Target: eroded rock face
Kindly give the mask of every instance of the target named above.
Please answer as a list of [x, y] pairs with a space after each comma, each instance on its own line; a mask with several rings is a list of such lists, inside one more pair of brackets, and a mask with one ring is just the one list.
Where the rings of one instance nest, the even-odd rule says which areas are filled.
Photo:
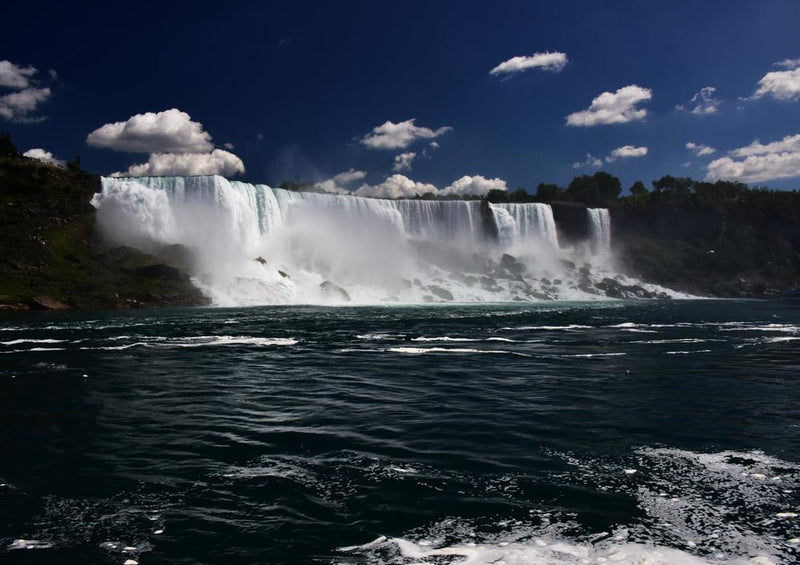
[[47, 296], [35, 296], [30, 301], [30, 307], [34, 310], [60, 310], [67, 309], [70, 307], [65, 303]]
[[319, 287], [324, 296], [346, 302], [350, 302], [351, 298], [345, 289], [327, 280], [321, 283]]

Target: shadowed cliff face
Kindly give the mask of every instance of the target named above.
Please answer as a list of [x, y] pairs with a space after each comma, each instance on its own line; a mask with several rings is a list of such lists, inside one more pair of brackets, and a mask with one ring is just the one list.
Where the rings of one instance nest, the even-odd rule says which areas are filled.
[[45, 309], [205, 304], [206, 300], [192, 284], [186, 274], [162, 260], [130, 248], [109, 249], [98, 240], [95, 228], [95, 211], [90, 202], [93, 194], [101, 188], [99, 176], [77, 172], [27, 159], [1, 158], [0, 163], [0, 291], [0, 309]]
[[620, 199], [612, 209], [614, 242], [622, 269], [629, 274], [649, 281], [698, 294], [737, 297], [775, 296], [800, 287], [800, 194], [796, 192], [759, 190], [742, 187], [728, 195], [721, 191], [728, 186], [701, 185], [694, 192], [661, 190]]

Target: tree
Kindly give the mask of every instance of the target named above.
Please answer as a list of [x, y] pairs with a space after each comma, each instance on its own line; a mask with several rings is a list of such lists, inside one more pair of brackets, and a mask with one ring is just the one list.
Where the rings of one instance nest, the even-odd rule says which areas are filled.
[[520, 203], [530, 202], [531, 198], [530, 194], [523, 188], [519, 188], [513, 192], [509, 194], [509, 202]]
[[488, 191], [486, 197], [486, 201], [493, 203], [503, 203], [509, 201], [509, 194], [507, 190], [497, 189], [492, 189]]
[[18, 157], [19, 155], [18, 151], [12, 141], [9, 133], [2, 133], [0, 136], [0, 157]]
[[66, 168], [72, 171], [79, 172], [82, 172], [80, 157], [79, 155], [76, 155], [74, 159], [66, 163]]
[[557, 185], [552, 183], [540, 183], [537, 187], [535, 195], [535, 200], [542, 202], [551, 202], [563, 198], [563, 189]]
[[644, 184], [640, 181], [636, 181], [630, 188], [630, 194], [635, 195], [645, 194], [649, 192], [648, 191]]
[[696, 183], [692, 178], [685, 178], [673, 177], [669, 175], [665, 175], [660, 179], [652, 182], [653, 188], [658, 192], [669, 193], [679, 195], [685, 195], [690, 193], [694, 187]]
[[574, 178], [568, 187], [566, 193], [572, 201], [583, 203], [590, 207], [607, 207], [618, 197], [622, 190], [620, 182], [618, 178], [605, 172], [601, 171], [591, 176], [585, 175]]

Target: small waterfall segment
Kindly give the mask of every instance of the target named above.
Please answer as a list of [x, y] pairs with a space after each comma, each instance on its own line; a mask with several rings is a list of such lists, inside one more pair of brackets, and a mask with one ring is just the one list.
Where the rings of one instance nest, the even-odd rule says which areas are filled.
[[[594, 299], [606, 296], [594, 286], [608, 273], [580, 273], [579, 260], [586, 266], [591, 257], [576, 257], [573, 251], [559, 249], [556, 225], [549, 204], [490, 204], [477, 200], [391, 200], [291, 191], [229, 180], [216, 176], [183, 177], [102, 178], [102, 191], [93, 198], [100, 228], [111, 244], [133, 246], [156, 255], [175, 254], [171, 246], [179, 245], [195, 282], [218, 306], [308, 303], [362, 303], [479, 302], [532, 301], [546, 299]], [[607, 249], [609, 217], [607, 211], [590, 210], [592, 232]]]
[[490, 204], [498, 231], [498, 237], [502, 245], [509, 247], [523, 245], [527, 243], [538, 243], [543, 242], [549, 245], [554, 249], [558, 249], [558, 238], [556, 226], [551, 206], [547, 204], [535, 203], [516, 204], [512, 203], [494, 203]]
[[589, 231], [592, 247], [595, 253], [599, 255], [606, 255], [610, 254], [611, 248], [611, 220], [609, 210], [605, 208], [588, 208], [587, 211], [589, 222]]

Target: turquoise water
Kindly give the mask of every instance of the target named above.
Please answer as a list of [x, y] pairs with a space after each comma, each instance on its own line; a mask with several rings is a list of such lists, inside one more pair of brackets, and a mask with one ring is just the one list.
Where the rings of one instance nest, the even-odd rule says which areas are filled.
[[198, 309], [4, 315], [0, 322], [0, 562], [7, 563], [461, 563], [752, 563], [795, 563], [800, 549], [800, 308], [797, 304], [753, 301], [618, 302], [405, 307]]

